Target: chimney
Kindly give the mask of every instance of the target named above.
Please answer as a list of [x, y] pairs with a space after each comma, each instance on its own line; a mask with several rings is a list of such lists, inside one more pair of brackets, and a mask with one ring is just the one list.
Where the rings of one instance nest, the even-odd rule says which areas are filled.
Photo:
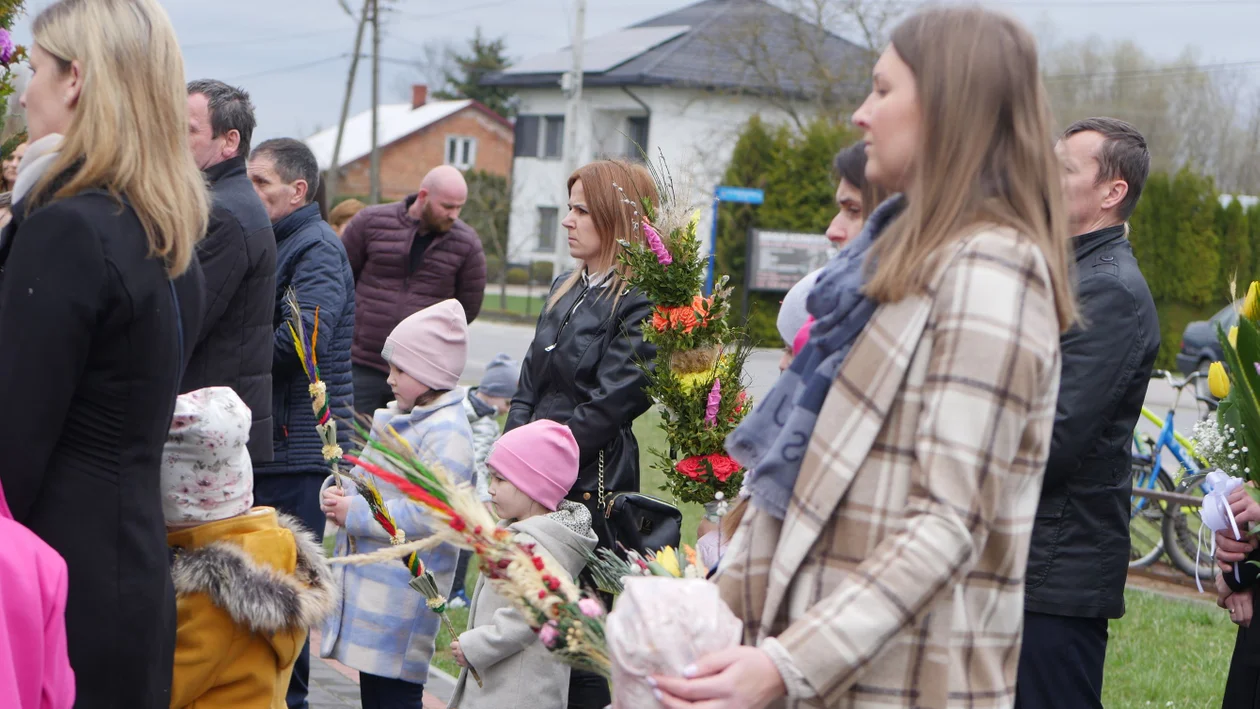
[[414, 84], [412, 88], [412, 102], [413, 110], [419, 108], [425, 104], [427, 100], [427, 85], [423, 84]]

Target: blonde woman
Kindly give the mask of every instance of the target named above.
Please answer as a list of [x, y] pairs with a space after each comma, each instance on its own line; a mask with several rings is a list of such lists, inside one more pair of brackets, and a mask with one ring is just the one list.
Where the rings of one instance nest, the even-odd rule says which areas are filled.
[[187, 147], [188, 118], [182, 59], [169, 19], [156, 0], [62, 0], [47, 7], [33, 20], [32, 78], [21, 99], [27, 113], [32, 155], [41, 143], [48, 153], [22, 171], [41, 170], [31, 190], [17, 202], [0, 251], [0, 399], [0, 443], [7, 455], [0, 477], [15, 519], [33, 530], [65, 558], [70, 573], [66, 618], [70, 661], [76, 675], [77, 707], [165, 708], [169, 705], [175, 613], [159, 487], [160, 460], [183, 367], [200, 324], [201, 276], [193, 264], [195, 241], [206, 231], [208, 202], [203, 180]]
[[868, 179], [902, 196], [875, 209], [861, 234], [826, 267], [808, 301], [817, 321], [803, 350], [767, 397], [727, 441], [730, 452], [756, 472], [750, 482], [752, 503], [717, 575], [724, 600], [745, 623], [744, 646], [703, 658], [681, 678], [655, 678], [666, 707], [702, 706], [714, 709], [777, 707], [1012, 707], [1014, 700], [1028, 550], [1054, 419], [1059, 372], [1058, 335], [1076, 318], [1051, 121], [1039, 74], [1035, 41], [1025, 29], [1003, 15], [977, 8], [950, 6], [917, 11], [896, 28], [874, 71], [872, 92], [853, 118], [865, 134]]

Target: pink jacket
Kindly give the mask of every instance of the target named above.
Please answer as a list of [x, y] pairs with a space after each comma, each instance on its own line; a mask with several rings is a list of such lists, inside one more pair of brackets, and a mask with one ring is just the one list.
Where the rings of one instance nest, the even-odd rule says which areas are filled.
[[14, 521], [0, 488], [0, 706], [18, 709], [69, 709], [74, 703], [75, 691], [74, 675], [68, 660], [65, 619], [68, 576], [66, 564], [61, 556], [29, 530]]

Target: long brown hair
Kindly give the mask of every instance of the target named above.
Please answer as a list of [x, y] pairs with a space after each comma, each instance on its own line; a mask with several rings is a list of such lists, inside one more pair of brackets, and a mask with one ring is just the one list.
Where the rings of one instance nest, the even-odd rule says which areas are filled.
[[921, 113], [921, 127], [906, 209], [872, 248], [876, 266], [866, 292], [880, 302], [896, 301], [927, 289], [944, 246], [965, 236], [969, 228], [986, 222], [1012, 228], [1044, 253], [1061, 329], [1065, 329], [1076, 319], [1076, 303], [1070, 276], [1066, 222], [1060, 191], [1058, 163], [1053, 152], [1053, 123], [1039, 69], [1035, 39], [1024, 27], [1006, 15], [976, 7], [948, 6], [919, 10], [900, 23], [892, 33], [891, 46], [914, 74]]
[[[624, 265], [617, 258], [621, 251], [620, 240], [635, 243], [642, 239], [641, 230], [635, 228], [635, 219], [642, 219], [642, 203], [645, 198], [655, 206], [659, 205], [659, 196], [652, 175], [643, 165], [619, 160], [599, 160], [580, 167], [568, 178], [567, 187], [570, 193], [575, 182], [582, 181], [586, 201], [592, 220], [601, 240], [601, 248], [597, 258], [577, 269], [559, 286], [548, 301], [548, 307], [552, 306], [580, 281], [585, 267], [601, 272], [609, 268], [614, 268], [623, 279], [629, 276]], [[613, 292], [614, 302], [620, 298], [622, 288], [607, 288], [604, 293]]]
[[[210, 195], [187, 146], [189, 120], [183, 62], [179, 44], [167, 14], [156, 0], [61, 0], [40, 12], [33, 24], [34, 43], [56, 58], [62, 72], [77, 60], [82, 67], [84, 80], [78, 103], [62, 142], [59, 156], [33, 190], [32, 204], [44, 199], [68, 197], [92, 188], [101, 188], [131, 204], [147, 236], [150, 256], [164, 259], [169, 277], [179, 277], [187, 268], [207, 227]], [[49, 197], [55, 179], [73, 169], [73, 175]]]

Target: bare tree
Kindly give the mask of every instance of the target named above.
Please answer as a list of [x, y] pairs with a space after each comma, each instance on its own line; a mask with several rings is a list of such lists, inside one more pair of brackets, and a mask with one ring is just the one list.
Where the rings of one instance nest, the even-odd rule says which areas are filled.
[[416, 82], [427, 84], [430, 95], [447, 89], [447, 77], [458, 71], [458, 66], [455, 61], [456, 45], [447, 40], [427, 42], [420, 47], [419, 53], [415, 55], [411, 71], [397, 77], [394, 82], [393, 91], [399, 98], [410, 100], [412, 96], [412, 87]]
[[736, 67], [742, 75], [741, 86], [734, 91], [756, 94], [784, 112], [800, 129], [818, 115], [835, 116], [852, 109], [865, 93], [873, 65], [886, 44], [894, 22], [904, 14], [908, 6], [903, 0], [771, 0], [771, 6], [752, 2], [729, 13], [708, 37], [709, 62], [714, 66]]

